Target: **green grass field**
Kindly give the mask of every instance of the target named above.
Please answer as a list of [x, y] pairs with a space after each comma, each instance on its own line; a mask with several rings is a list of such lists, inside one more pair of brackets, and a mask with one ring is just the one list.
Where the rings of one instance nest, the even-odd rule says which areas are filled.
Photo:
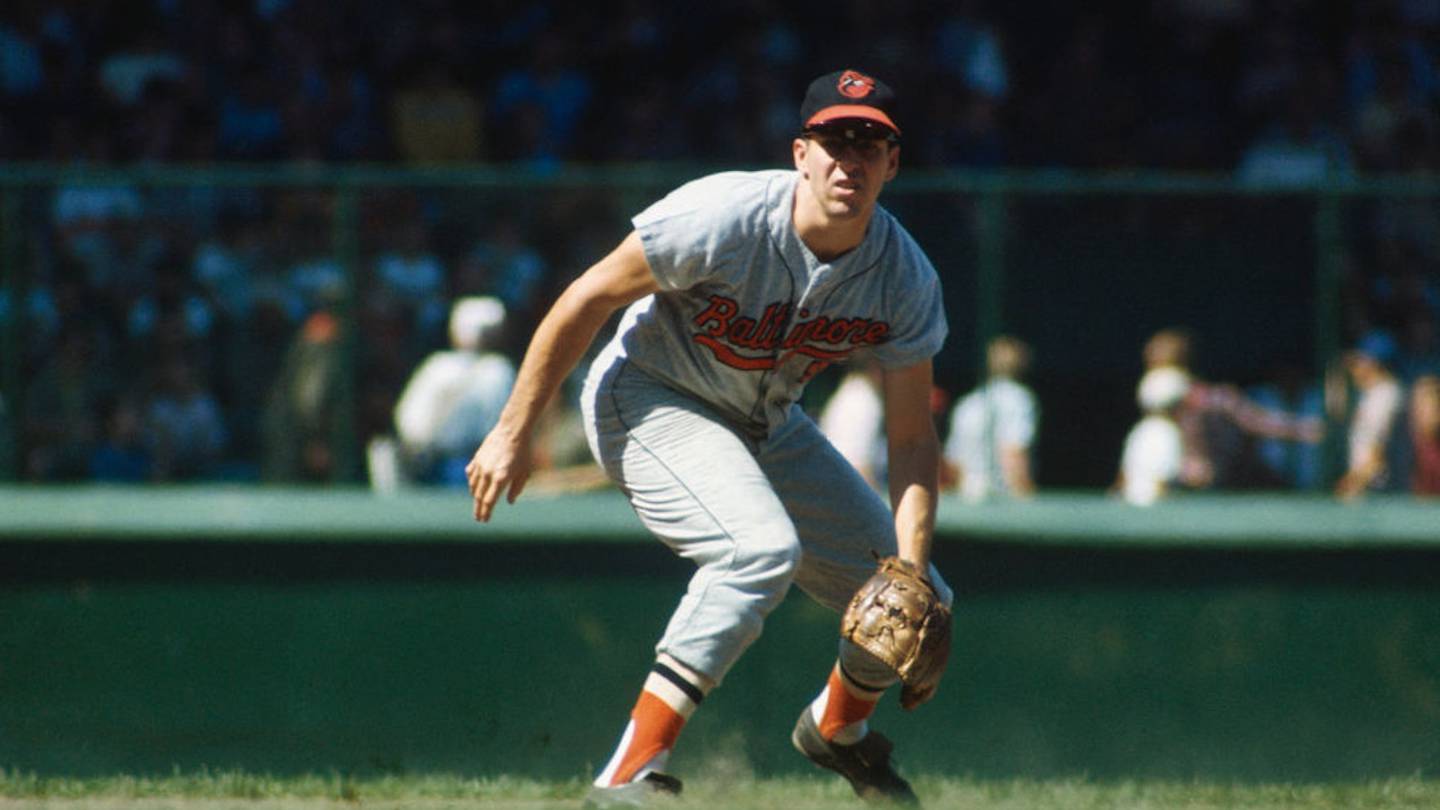
[[[173, 808], [177, 810], [220, 810], [225, 807], [252, 810], [304, 810], [324, 808], [407, 808], [480, 807], [501, 810], [539, 810], [543, 808], [578, 808], [586, 787], [582, 779], [548, 782], [505, 778], [471, 779], [440, 775], [351, 779], [339, 774], [284, 778], [242, 773], [177, 773], [160, 779], [123, 776], [93, 779], [54, 778], [0, 771], [0, 808]], [[1348, 785], [1229, 785], [1200, 783], [1094, 782], [1083, 779], [1046, 781], [987, 781], [919, 777], [913, 781], [927, 808], [976, 808], [1054, 810], [1231, 810], [1287, 810], [1293, 808], [1432, 808], [1440, 806], [1440, 781], [1412, 778]], [[784, 808], [788, 810], [864, 807], [839, 780], [823, 776], [770, 780], [738, 779], [722, 774], [689, 780], [684, 797], [663, 805], [675, 808]]]

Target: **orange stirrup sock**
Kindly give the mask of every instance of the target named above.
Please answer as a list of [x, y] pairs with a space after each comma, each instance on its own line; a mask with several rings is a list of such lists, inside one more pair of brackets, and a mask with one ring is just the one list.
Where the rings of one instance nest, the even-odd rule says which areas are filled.
[[609, 763], [593, 783], [599, 787], [609, 787], [628, 783], [651, 771], [662, 771], [670, 753], [686, 722], [704, 697], [702, 689], [679, 671], [662, 661], [657, 663], [647, 678], [616, 751]]
[[812, 705], [812, 711], [820, 733], [824, 739], [846, 745], [853, 744], [863, 738], [868, 732], [867, 720], [874, 711], [884, 691], [868, 689], [847, 678], [838, 663], [831, 672], [826, 686]]

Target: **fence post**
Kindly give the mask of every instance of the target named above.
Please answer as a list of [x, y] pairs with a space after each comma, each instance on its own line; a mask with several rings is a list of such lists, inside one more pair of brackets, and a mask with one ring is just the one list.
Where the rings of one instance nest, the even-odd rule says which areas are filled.
[[23, 262], [20, 220], [22, 211], [20, 186], [0, 185], [0, 296], [6, 303], [8, 310], [0, 314], [0, 480], [19, 480], [22, 454], [20, 422], [24, 408], [22, 335], [27, 312], [27, 275]]
[[[1314, 229], [1316, 252], [1315, 311], [1315, 361], [1322, 393], [1327, 393], [1326, 385], [1329, 374], [1339, 369], [1337, 363], [1340, 352], [1341, 291], [1345, 262], [1341, 222], [1342, 207], [1340, 194], [1333, 190], [1320, 190], [1317, 200]], [[1338, 479], [1342, 461], [1340, 456], [1345, 428], [1345, 421], [1325, 407], [1325, 437], [1321, 446], [1319, 487], [1326, 490]]]
[[359, 365], [359, 302], [364, 275], [360, 263], [358, 240], [358, 192], [355, 183], [342, 180], [335, 189], [336, 199], [332, 238], [336, 257], [346, 277], [338, 305], [337, 315], [341, 325], [340, 373], [330, 445], [333, 460], [332, 481], [336, 483], [353, 483], [361, 479], [357, 412], [359, 407], [357, 378]]
[[988, 188], [980, 193], [977, 222], [977, 291], [976, 334], [978, 354], [978, 379], [983, 381], [987, 375], [986, 348], [990, 340], [1002, 333], [1004, 326], [1003, 312], [1004, 302], [1006, 217], [1006, 193], [998, 188]]

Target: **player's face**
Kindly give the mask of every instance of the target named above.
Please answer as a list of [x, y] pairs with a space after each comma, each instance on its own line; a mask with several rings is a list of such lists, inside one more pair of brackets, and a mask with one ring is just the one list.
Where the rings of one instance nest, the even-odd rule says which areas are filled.
[[796, 166], [810, 187], [814, 197], [830, 216], [841, 217], [868, 213], [873, 207], [885, 183], [894, 178], [898, 170], [899, 147], [883, 138], [848, 137], [842, 132], [820, 132], [808, 134], [796, 140], [794, 146]]

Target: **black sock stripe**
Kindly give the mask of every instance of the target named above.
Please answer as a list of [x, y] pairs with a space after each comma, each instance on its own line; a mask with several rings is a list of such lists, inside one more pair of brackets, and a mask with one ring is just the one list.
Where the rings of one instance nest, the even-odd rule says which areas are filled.
[[694, 704], [700, 704], [706, 695], [695, 685], [684, 678], [678, 673], [664, 664], [658, 662], [653, 665], [653, 671], [672, 683], [684, 693]]
[[862, 690], [873, 692], [883, 692], [887, 690], [889, 686], [875, 686], [867, 684], [860, 680], [854, 677], [852, 673], [846, 668], [843, 662], [838, 662], [842, 676], [853, 685]]

